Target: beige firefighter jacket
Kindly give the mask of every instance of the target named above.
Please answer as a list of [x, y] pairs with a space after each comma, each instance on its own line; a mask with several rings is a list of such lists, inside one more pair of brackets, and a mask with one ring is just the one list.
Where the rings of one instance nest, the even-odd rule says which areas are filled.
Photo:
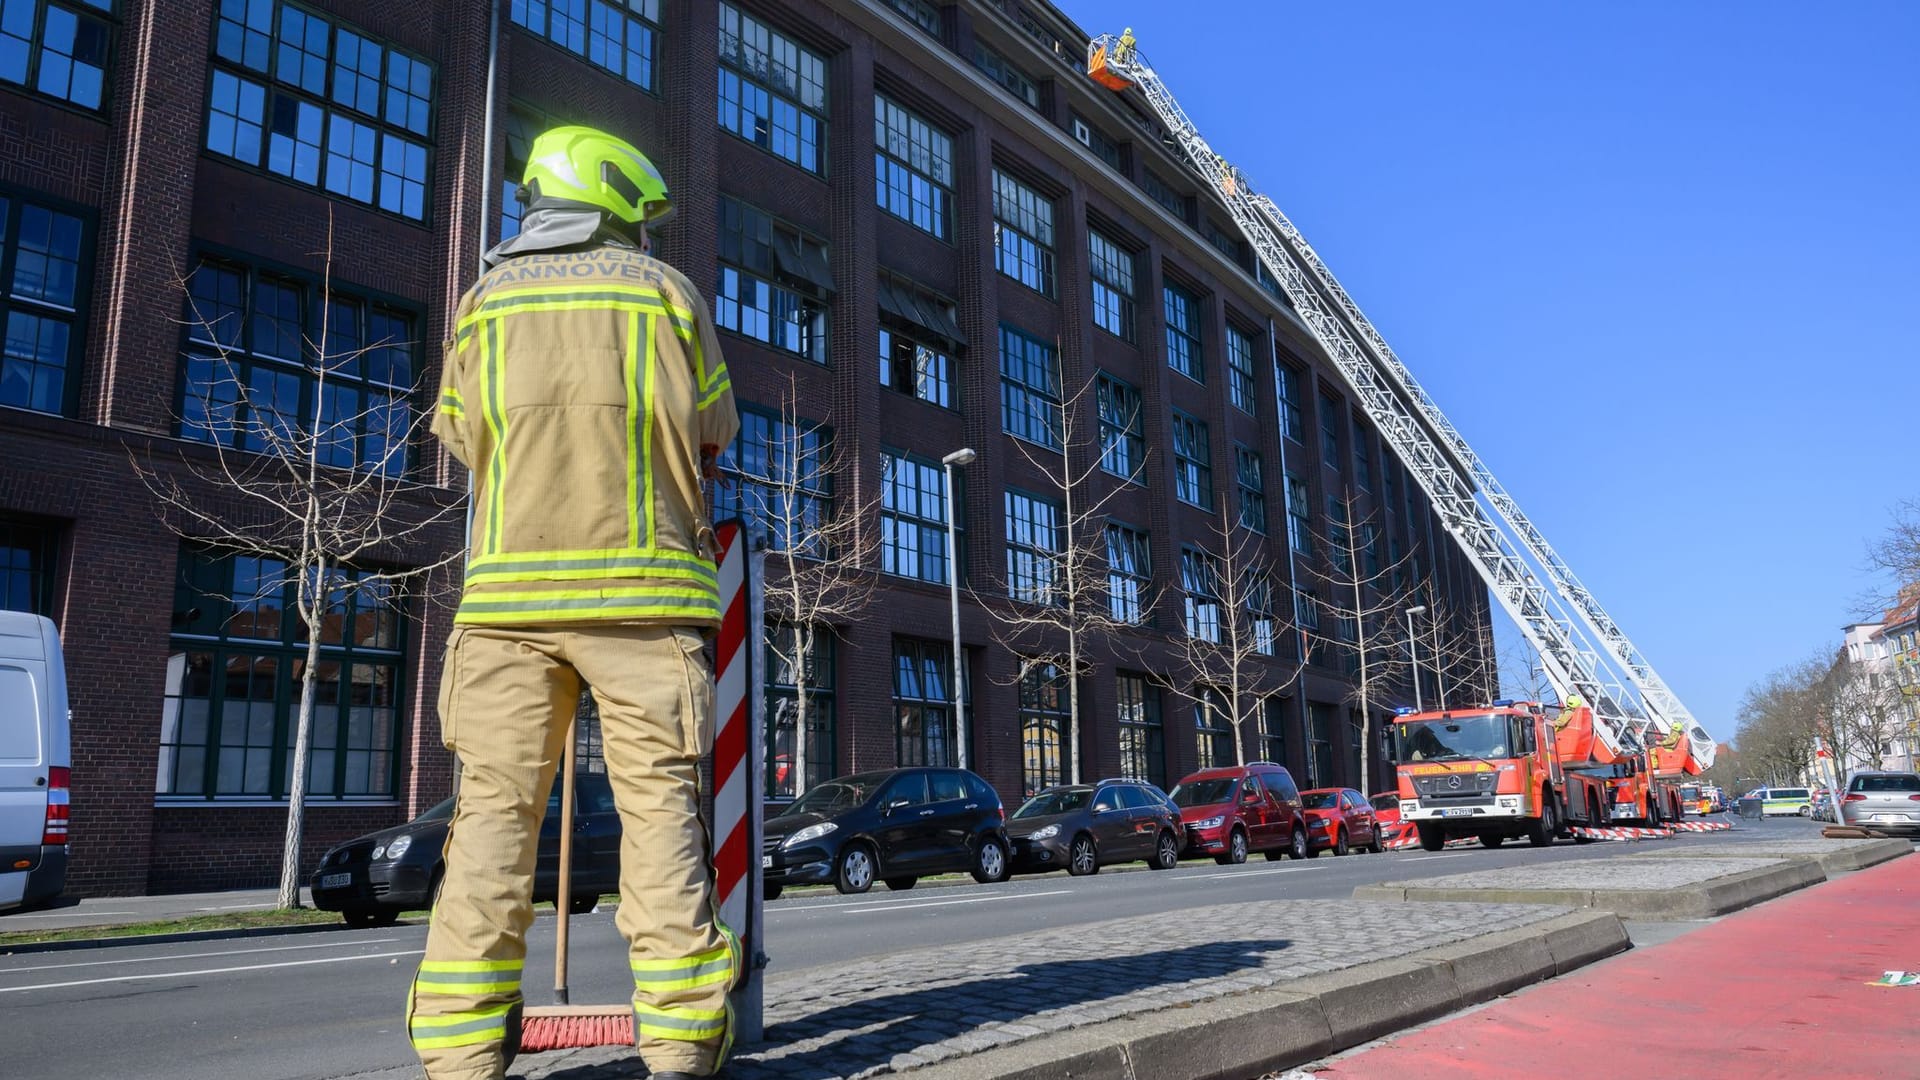
[[482, 276], [462, 299], [446, 351], [434, 433], [474, 474], [473, 524], [464, 593], [455, 623], [522, 626], [607, 620], [717, 627], [720, 615], [712, 539], [698, 470], [702, 446], [716, 453], [732, 442], [739, 424], [728, 376], [703, 299], [682, 274], [636, 249], [608, 246], [582, 252], [529, 254], [509, 259]]

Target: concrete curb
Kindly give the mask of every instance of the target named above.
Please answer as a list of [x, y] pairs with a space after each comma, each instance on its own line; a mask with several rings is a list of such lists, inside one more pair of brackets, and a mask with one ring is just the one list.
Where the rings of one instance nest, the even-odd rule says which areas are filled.
[[1912, 854], [1915, 847], [1908, 841], [1897, 838], [1850, 842], [1845, 846], [1826, 851], [1766, 850], [1765, 843], [1753, 843], [1750, 850], [1722, 847], [1687, 849], [1678, 847], [1647, 854], [1651, 857], [1670, 858], [1762, 858], [1795, 859], [1817, 862], [1829, 876], [1835, 873], [1856, 871]]
[[1714, 878], [1702, 883], [1666, 889], [1612, 889], [1427, 887], [1408, 882], [1357, 886], [1351, 895], [1357, 900], [1458, 901], [1482, 903], [1524, 903], [1596, 908], [1624, 917], [1652, 921], [1677, 921], [1709, 918], [1735, 911], [1825, 880], [1825, 873], [1815, 859], [1782, 859], [1774, 865]]
[[915, 1080], [1156, 1080], [1173, 1077], [1201, 1080], [1232, 1080], [1296, 1066], [1563, 973], [1630, 947], [1623, 924], [1611, 911], [1581, 911], [1415, 954], [1308, 977], [1274, 988], [1092, 1024], [910, 1070]]

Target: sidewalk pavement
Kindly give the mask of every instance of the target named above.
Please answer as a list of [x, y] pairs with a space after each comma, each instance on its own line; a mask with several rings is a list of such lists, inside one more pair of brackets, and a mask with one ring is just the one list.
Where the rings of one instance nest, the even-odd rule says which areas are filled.
[[1638, 950], [1479, 1009], [1295, 1075], [1334, 1080], [1396, 1080], [1411, 1076], [1441, 1080], [1536, 1077], [1580, 1071], [1574, 1062], [1604, 1063], [1605, 1076], [1739, 1076], [1752, 1079], [1826, 1076], [1867, 1078], [1920, 1076], [1920, 1035], [1912, 1021], [1920, 1012], [1920, 985], [1874, 986], [1889, 971], [1920, 971], [1920, 856], [1885, 863], [1720, 919], [1677, 939]]
[[[276, 907], [278, 888], [268, 888], [162, 895], [90, 898], [51, 907], [0, 915], [0, 932], [47, 931], [92, 927], [104, 927], [252, 910], [266, 910]], [[302, 887], [301, 903], [311, 906], [311, 895]]]
[[[1625, 932], [1612, 914], [1533, 905], [1423, 903], [1412, 920], [1404, 903], [1273, 900], [1031, 932], [960, 945], [931, 947], [789, 973], [770, 972], [765, 984], [767, 1042], [739, 1053], [726, 1074], [733, 1080], [812, 1080], [865, 1077], [926, 1067], [926, 1077], [1054, 1077], [1113, 1075], [1113, 1060], [1126, 1056], [1130, 1076], [1248, 1076], [1280, 1060], [1296, 1062], [1394, 1030], [1405, 1020], [1437, 1016], [1628, 947]], [[630, 1047], [604, 1047], [522, 1057], [508, 1075], [527, 1080], [628, 1080], [646, 1075]], [[411, 1080], [413, 1073], [388, 1069], [356, 1080]], [[1153, 1054], [1163, 1063], [1157, 1070], [1141, 1063]]]

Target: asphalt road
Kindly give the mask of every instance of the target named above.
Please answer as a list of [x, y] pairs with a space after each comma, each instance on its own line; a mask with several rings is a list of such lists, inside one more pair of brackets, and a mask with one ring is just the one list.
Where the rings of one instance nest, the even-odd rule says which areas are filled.
[[[146, 1080], [308, 1080], [405, 1065], [413, 1060], [401, 1026], [406, 990], [424, 942], [424, 924], [381, 929], [0, 956], [0, 1029], [7, 1033], [5, 1076], [19, 1080], [41, 1077], [138, 1078]], [[876, 954], [1159, 912], [1175, 920], [1194, 908], [1276, 898], [1347, 899], [1354, 885], [1569, 858], [1616, 857], [1646, 850], [1642, 843], [1560, 844], [1546, 851], [1516, 846], [1407, 852], [1222, 866], [1193, 861], [1167, 872], [1106, 870], [1094, 877], [1024, 876], [999, 886], [963, 885], [892, 893], [881, 887], [864, 896], [790, 896], [767, 906], [767, 952], [780, 973]], [[608, 912], [573, 920], [572, 1001], [622, 1002], [632, 993], [623, 947]], [[550, 1002], [554, 920], [542, 918], [531, 933], [525, 988], [530, 1005]], [[1654, 843], [1730, 844], [1785, 835], [1816, 836], [1818, 825], [1795, 820], [1745, 824], [1738, 832]]]

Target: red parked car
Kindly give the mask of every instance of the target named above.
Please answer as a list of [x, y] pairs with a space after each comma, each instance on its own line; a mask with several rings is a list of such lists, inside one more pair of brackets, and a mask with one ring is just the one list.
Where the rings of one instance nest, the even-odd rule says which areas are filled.
[[1203, 770], [1185, 777], [1169, 794], [1180, 811], [1185, 834], [1183, 857], [1210, 855], [1220, 864], [1244, 863], [1251, 851], [1263, 852], [1270, 861], [1288, 855], [1298, 860], [1309, 857], [1308, 823], [1302, 811], [1299, 791], [1287, 770], [1278, 764], [1260, 763]]
[[1330, 850], [1337, 856], [1345, 856], [1354, 846], [1377, 853], [1384, 851], [1384, 842], [1374, 809], [1367, 799], [1356, 790], [1340, 788], [1323, 788], [1300, 792], [1309, 823], [1310, 855], [1317, 856], [1321, 851]]
[[1400, 798], [1397, 791], [1388, 791], [1374, 794], [1370, 800], [1375, 812], [1376, 822], [1380, 829], [1384, 841], [1390, 842], [1398, 839], [1410, 830], [1411, 823], [1402, 820], [1400, 809]]

